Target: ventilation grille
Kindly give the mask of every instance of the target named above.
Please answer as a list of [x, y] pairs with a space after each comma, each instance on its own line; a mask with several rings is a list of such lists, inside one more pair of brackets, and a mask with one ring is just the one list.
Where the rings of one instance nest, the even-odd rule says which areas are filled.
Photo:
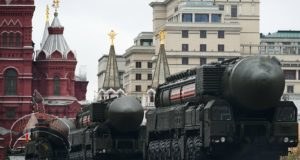
[[203, 66], [197, 70], [197, 80], [196, 80], [198, 88], [198, 91], [200, 91], [200, 94], [203, 95], [209, 94], [210, 95], [220, 95], [222, 91], [222, 80], [223, 74], [225, 70], [225, 66], [207, 65]]

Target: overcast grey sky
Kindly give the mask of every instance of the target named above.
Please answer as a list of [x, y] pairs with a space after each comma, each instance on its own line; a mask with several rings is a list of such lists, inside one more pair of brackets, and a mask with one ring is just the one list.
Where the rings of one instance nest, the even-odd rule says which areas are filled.
[[[59, 11], [59, 18], [61, 23], [65, 28], [64, 35], [71, 49], [77, 52], [77, 68], [81, 65], [86, 65], [87, 71], [87, 75], [89, 82], [87, 97], [89, 100], [93, 100], [94, 93], [97, 89], [97, 69], [98, 59], [104, 54], [108, 54], [110, 42], [107, 35], [111, 29], [118, 33], [115, 42], [116, 55], [120, 55], [124, 53], [126, 49], [133, 45], [133, 39], [142, 31], [152, 31], [152, 9], [148, 4], [153, 0], [66, 0], [61, 0]], [[299, 18], [300, 12], [299, 8], [300, 4], [300, 0], [261, 0], [260, 9], [260, 32], [262, 33], [275, 32], [282, 29], [289, 30], [300, 30], [300, 20]], [[42, 38], [45, 22], [45, 9], [47, 4], [51, 5], [53, 0], [36, 0], [35, 2], [36, 8], [33, 21], [33, 40], [36, 44], [35, 50], [39, 49], [39, 44]], [[53, 8], [51, 7], [50, 24], [53, 17]]]

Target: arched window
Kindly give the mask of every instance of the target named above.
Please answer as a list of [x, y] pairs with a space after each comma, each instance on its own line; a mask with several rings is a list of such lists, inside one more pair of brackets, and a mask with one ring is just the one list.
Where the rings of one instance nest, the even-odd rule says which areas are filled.
[[18, 33], [16, 35], [16, 47], [22, 47], [21, 39], [21, 35], [22, 34]]
[[154, 93], [152, 92], [150, 92], [149, 96], [150, 102], [154, 102]]
[[57, 76], [55, 76], [54, 79], [54, 95], [59, 96], [60, 94], [60, 78]]
[[123, 93], [122, 92], [118, 92], [118, 97], [122, 97], [123, 95]]
[[2, 33], [2, 41], [1, 39], [2, 43], [2, 47], [7, 47], [8, 46], [7, 42], [8, 44], [8, 33], [4, 32], [6, 33]]
[[14, 43], [14, 33], [9, 33], [9, 42], [8, 43], [9, 47], [14, 47], [15, 46]]
[[5, 95], [17, 95], [17, 74], [16, 70], [12, 69], [7, 69], [5, 72], [4, 76], [5, 80], [4, 86], [5, 90]]
[[112, 98], [113, 92], [109, 92], [108, 95], [108, 99]]

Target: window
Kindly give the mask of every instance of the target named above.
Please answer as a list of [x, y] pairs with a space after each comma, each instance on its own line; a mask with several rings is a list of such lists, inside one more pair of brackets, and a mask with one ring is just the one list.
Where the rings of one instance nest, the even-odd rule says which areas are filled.
[[174, 12], [177, 12], [178, 10], [178, 6], [174, 8]]
[[188, 57], [182, 57], [182, 64], [184, 65], [188, 65], [189, 64], [189, 60]]
[[54, 79], [54, 95], [59, 96], [60, 94], [60, 78], [57, 76], [55, 76]]
[[9, 33], [9, 42], [8, 43], [9, 47], [13, 47], [14, 45], [14, 34], [13, 33]]
[[141, 92], [141, 85], [136, 85], [135, 88], [136, 92]]
[[212, 14], [212, 22], [221, 22], [221, 14]]
[[147, 78], [148, 80], [152, 80], [152, 74], [148, 74]]
[[16, 109], [14, 108], [7, 108], [6, 113], [6, 118], [10, 118], [11, 119], [16, 117]]
[[127, 60], [126, 60], [125, 64], [127, 67], [130, 63], [130, 59], [129, 59]]
[[141, 80], [141, 74], [136, 74], [136, 80]]
[[18, 32], [16, 35], [16, 47], [21, 47], [22, 43], [21, 45], [21, 36]]
[[294, 86], [287, 86], [287, 93], [294, 93]]
[[189, 49], [189, 48], [188, 44], [182, 44], [182, 51], [188, 51]]
[[296, 80], [296, 70], [284, 70], [283, 73], [284, 71], [285, 79], [288, 80]]
[[150, 92], [149, 95], [150, 102], [154, 102], [154, 93], [152, 92]]
[[225, 60], [225, 58], [218, 58], [218, 62], [221, 62]]
[[212, 107], [212, 112], [211, 110], [212, 115], [210, 116], [212, 116], [212, 120], [217, 121], [228, 121], [232, 119], [231, 112], [230, 113], [230, 108], [226, 106], [218, 106], [216, 107]]
[[7, 42], [8, 44], [8, 33], [4, 32], [6, 33], [2, 33], [2, 41], [1, 39], [2, 43], [2, 47], [7, 47], [8, 46]]
[[201, 30], [200, 33], [200, 38], [206, 38], [207, 37], [207, 33], [206, 30]]
[[122, 97], [124, 94], [122, 92], [118, 92], [118, 97]]
[[224, 5], [219, 5], [219, 9], [220, 11], [224, 11]]
[[218, 31], [218, 38], [224, 38], [224, 31]]
[[209, 15], [207, 14], [195, 14], [195, 22], [209, 22]]
[[219, 44], [218, 47], [218, 52], [224, 52], [224, 45], [223, 44]]
[[124, 72], [119, 72], [118, 74], [121, 82], [123, 82], [124, 76]]
[[7, 69], [5, 72], [4, 79], [5, 77], [4, 89], [5, 87], [5, 95], [17, 95], [17, 74], [16, 70], [12, 69]]
[[141, 46], [152, 46], [152, 44], [153, 40], [151, 39], [141, 39], [140, 42]]
[[200, 58], [200, 65], [203, 65], [207, 63], [207, 59], [205, 58]]
[[148, 68], [152, 68], [152, 62], [148, 62], [147, 65]]
[[237, 17], [237, 5], [231, 5], [231, 17]]
[[206, 44], [200, 44], [200, 51], [202, 52], [206, 52], [207, 48], [206, 50]]
[[192, 22], [192, 18], [193, 20], [192, 15], [191, 13], [190, 13], [183, 13], [182, 16], [182, 22]]
[[141, 62], [136, 62], [136, 68], [141, 68]]
[[182, 38], [188, 38], [189, 37], [189, 33], [188, 30], [182, 30]]

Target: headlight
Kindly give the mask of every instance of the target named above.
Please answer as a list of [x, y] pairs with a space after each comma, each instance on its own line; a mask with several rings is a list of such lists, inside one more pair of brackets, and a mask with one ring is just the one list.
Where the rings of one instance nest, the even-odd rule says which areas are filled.
[[284, 137], [283, 141], [284, 143], [288, 143], [289, 142], [289, 138], [288, 137]]
[[226, 140], [226, 138], [225, 137], [221, 137], [220, 140], [223, 144]]

